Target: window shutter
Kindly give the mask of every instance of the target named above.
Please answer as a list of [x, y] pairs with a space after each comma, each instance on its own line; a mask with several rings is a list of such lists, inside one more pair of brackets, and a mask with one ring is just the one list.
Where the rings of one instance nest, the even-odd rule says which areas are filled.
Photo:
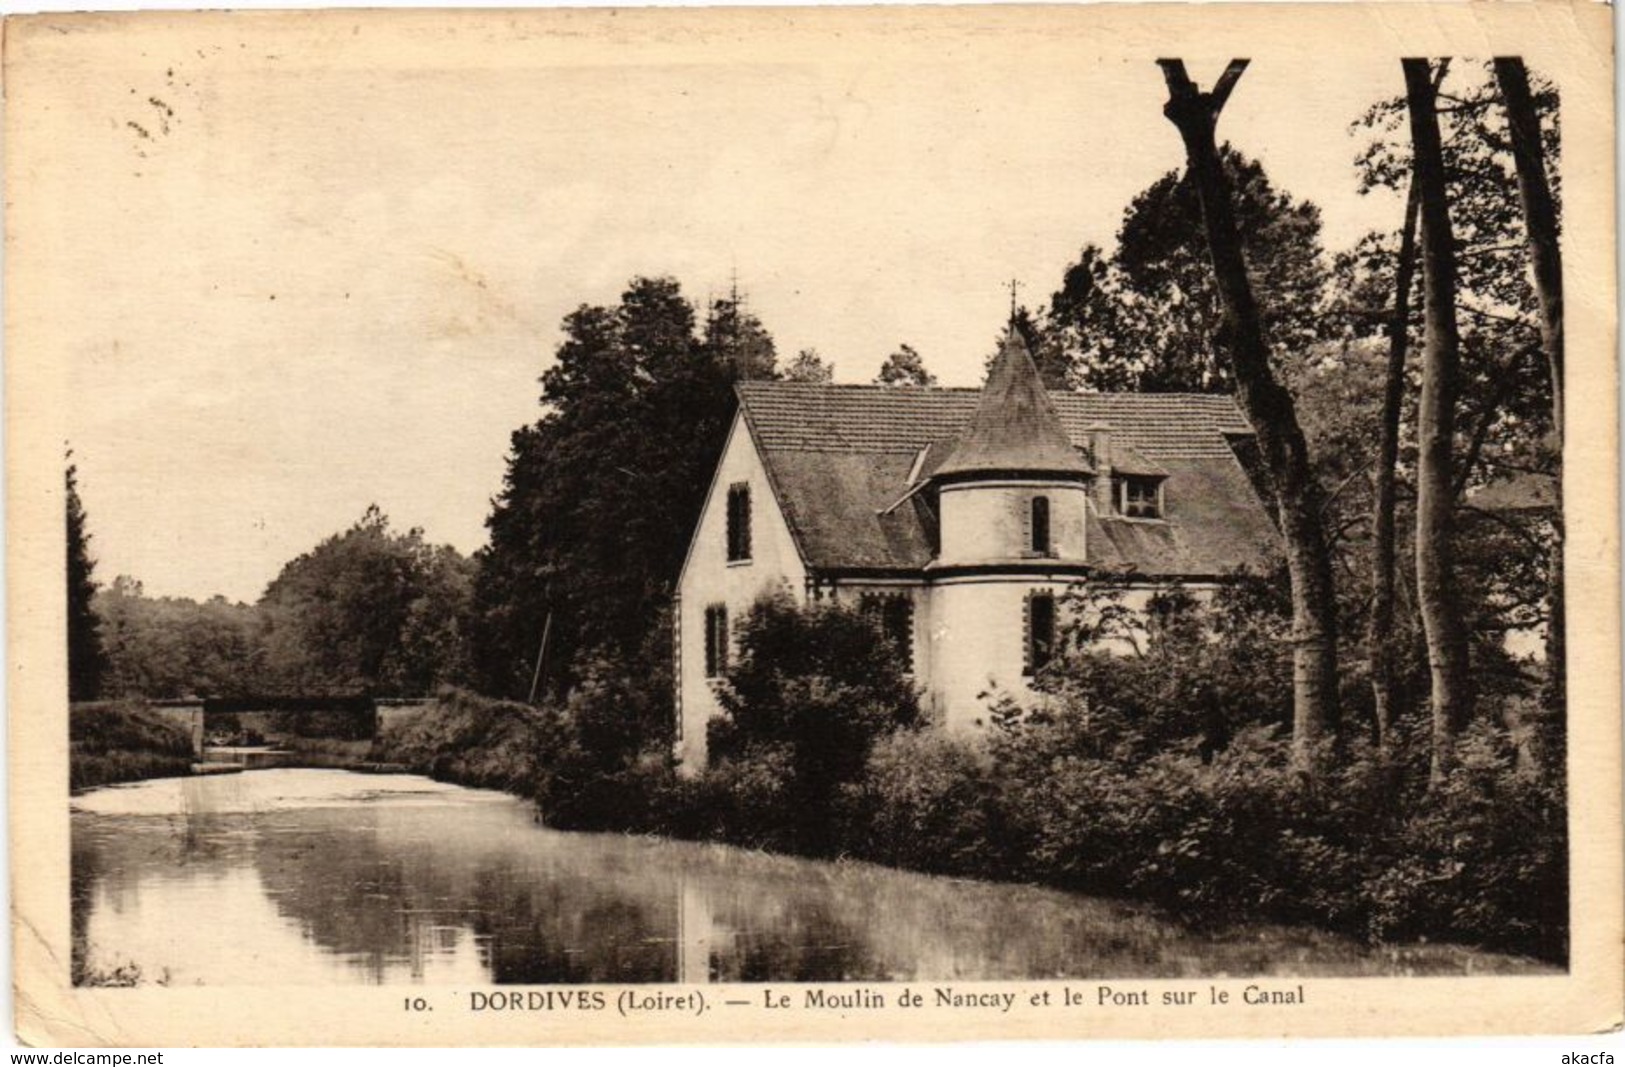
[[1023, 600], [1023, 614], [1022, 618], [1023, 676], [1029, 676], [1033, 675], [1033, 661], [1032, 607], [1033, 593], [1029, 591]]

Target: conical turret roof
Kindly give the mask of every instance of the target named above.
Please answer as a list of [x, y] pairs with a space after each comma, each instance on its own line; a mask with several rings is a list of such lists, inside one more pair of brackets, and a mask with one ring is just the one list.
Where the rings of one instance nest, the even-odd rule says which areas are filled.
[[1093, 473], [1066, 434], [1032, 358], [1018, 331], [1011, 325], [989, 370], [970, 428], [958, 439], [953, 450], [933, 474], [933, 478], [1000, 473], [1083, 475]]

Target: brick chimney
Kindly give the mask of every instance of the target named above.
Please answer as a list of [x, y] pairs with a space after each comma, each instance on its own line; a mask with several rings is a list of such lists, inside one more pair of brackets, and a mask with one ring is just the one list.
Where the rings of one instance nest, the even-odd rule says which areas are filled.
[[1116, 511], [1113, 496], [1113, 470], [1110, 428], [1106, 424], [1097, 422], [1086, 427], [1095, 470], [1093, 485], [1096, 508], [1101, 515], [1111, 515]]

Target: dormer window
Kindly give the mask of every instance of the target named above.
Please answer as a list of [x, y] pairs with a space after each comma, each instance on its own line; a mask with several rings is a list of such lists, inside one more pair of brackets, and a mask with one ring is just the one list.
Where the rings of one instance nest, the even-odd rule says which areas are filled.
[[727, 498], [727, 518], [726, 525], [727, 561], [731, 563], [751, 560], [750, 491], [748, 483], [735, 483], [729, 487]]
[[1040, 495], [1032, 498], [1030, 504], [1030, 552], [1038, 556], [1049, 556], [1054, 554], [1051, 536], [1050, 509], [1050, 499], [1046, 496]]
[[1164, 517], [1162, 479], [1158, 478], [1135, 476], [1126, 476], [1118, 479], [1118, 512], [1125, 517], [1145, 519], [1159, 519]]

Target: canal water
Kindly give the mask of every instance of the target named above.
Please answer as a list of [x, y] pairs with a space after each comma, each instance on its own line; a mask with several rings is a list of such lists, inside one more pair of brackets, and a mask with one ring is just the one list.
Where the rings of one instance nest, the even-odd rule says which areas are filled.
[[550, 830], [535, 823], [530, 804], [499, 793], [466, 789], [407, 775], [362, 775], [337, 770], [277, 769], [204, 777], [166, 779], [96, 790], [73, 799], [73, 949], [76, 980], [88, 983], [238, 984], [527, 983], [902, 980], [1127, 977], [1504, 973], [1541, 970], [1530, 962], [1436, 945], [1374, 950], [1313, 930], [1251, 924], [1216, 935], [1192, 932], [1144, 908], [1039, 888], [939, 878], [857, 863], [811, 861], [700, 843]]

